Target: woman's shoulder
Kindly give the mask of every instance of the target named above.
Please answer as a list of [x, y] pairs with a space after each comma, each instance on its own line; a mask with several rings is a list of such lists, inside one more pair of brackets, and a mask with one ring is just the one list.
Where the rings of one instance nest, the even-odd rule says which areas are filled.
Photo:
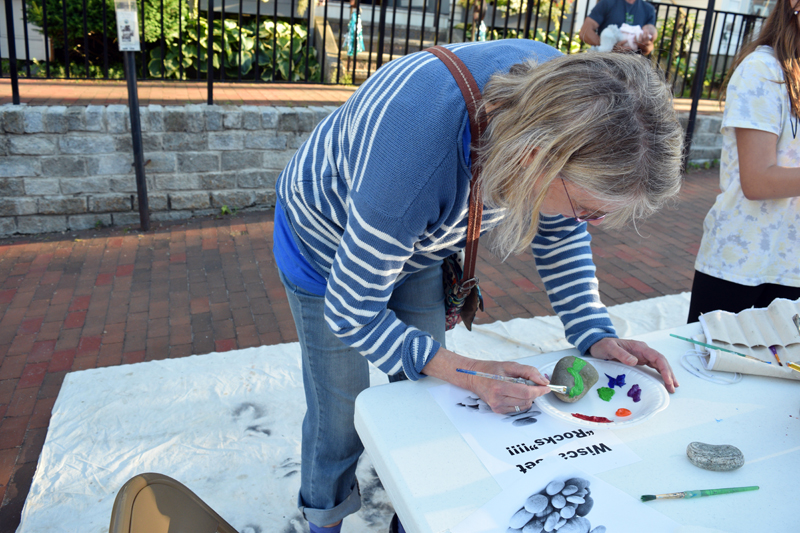
[[737, 69], [741, 69], [744, 71], [770, 71], [782, 73], [781, 66], [772, 47], [765, 45], [759, 46], [744, 59]]

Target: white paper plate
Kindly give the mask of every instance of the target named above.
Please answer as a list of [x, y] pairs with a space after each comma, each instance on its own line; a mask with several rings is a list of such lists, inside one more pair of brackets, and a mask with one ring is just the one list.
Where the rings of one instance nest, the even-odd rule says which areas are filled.
[[[546, 414], [581, 427], [610, 429], [636, 425], [650, 418], [657, 413], [667, 408], [669, 404], [669, 395], [663, 383], [637, 368], [628, 366], [618, 362], [585, 358], [600, 374], [599, 380], [585, 396], [575, 403], [562, 402], [552, 392], [534, 400], [535, 404]], [[621, 387], [614, 387], [615, 394], [608, 402], [601, 400], [596, 389], [608, 386], [608, 379], [605, 374], [615, 377], [620, 374], [625, 374], [625, 385]], [[612, 420], [612, 424], [588, 421], [573, 417], [571, 413], [578, 413], [589, 416], [600, 416]], [[627, 394], [633, 384], [638, 384], [641, 389], [641, 402], [634, 402]], [[552, 376], [556, 362], [538, 368], [540, 373]], [[620, 408], [626, 408], [631, 411], [631, 415], [621, 418], [614, 413]]]

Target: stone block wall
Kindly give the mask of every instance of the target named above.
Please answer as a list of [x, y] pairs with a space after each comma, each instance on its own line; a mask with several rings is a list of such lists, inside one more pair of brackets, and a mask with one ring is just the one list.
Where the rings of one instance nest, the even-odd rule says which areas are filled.
[[[22, 106], [0, 105], [0, 235], [31, 234], [92, 228], [98, 224], [107, 225], [139, 224], [129, 111], [125, 105], [93, 106]], [[151, 220], [175, 220], [221, 212], [221, 208], [253, 209], [275, 207], [274, 187], [277, 176], [317, 123], [333, 111], [334, 107], [209, 106], [205, 105], [169, 106], [151, 105], [141, 108], [144, 156]]]

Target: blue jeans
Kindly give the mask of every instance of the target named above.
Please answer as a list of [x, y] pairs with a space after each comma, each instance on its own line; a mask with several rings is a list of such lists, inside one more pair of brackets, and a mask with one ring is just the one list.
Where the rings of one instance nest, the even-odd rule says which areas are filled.
[[[333, 334], [324, 319], [324, 297], [312, 294], [293, 284], [281, 273], [296, 327], [302, 354], [303, 377], [307, 408], [302, 427], [301, 486], [298, 498], [298, 507], [308, 521], [320, 526], [334, 523], [357, 511], [361, 504], [355, 473], [358, 459], [364, 448], [354, 427], [354, 403], [357, 395], [369, 386], [369, 362], [359, 352], [346, 345]], [[444, 297], [441, 262], [410, 276], [394, 290], [387, 305], [400, 320], [430, 334], [444, 346], [445, 333]], [[406, 378], [404, 374], [389, 377], [391, 382]]]

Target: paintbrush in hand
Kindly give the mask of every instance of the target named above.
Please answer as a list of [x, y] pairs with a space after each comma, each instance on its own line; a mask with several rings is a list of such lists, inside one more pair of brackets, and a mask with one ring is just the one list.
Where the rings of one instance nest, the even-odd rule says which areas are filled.
[[641, 501], [644, 502], [663, 499], [683, 499], [732, 493], [758, 490], [759, 486], [750, 486], [748, 487], [743, 487], [701, 490], [677, 492], [678, 493], [672, 493], [652, 495], [641, 495]]

